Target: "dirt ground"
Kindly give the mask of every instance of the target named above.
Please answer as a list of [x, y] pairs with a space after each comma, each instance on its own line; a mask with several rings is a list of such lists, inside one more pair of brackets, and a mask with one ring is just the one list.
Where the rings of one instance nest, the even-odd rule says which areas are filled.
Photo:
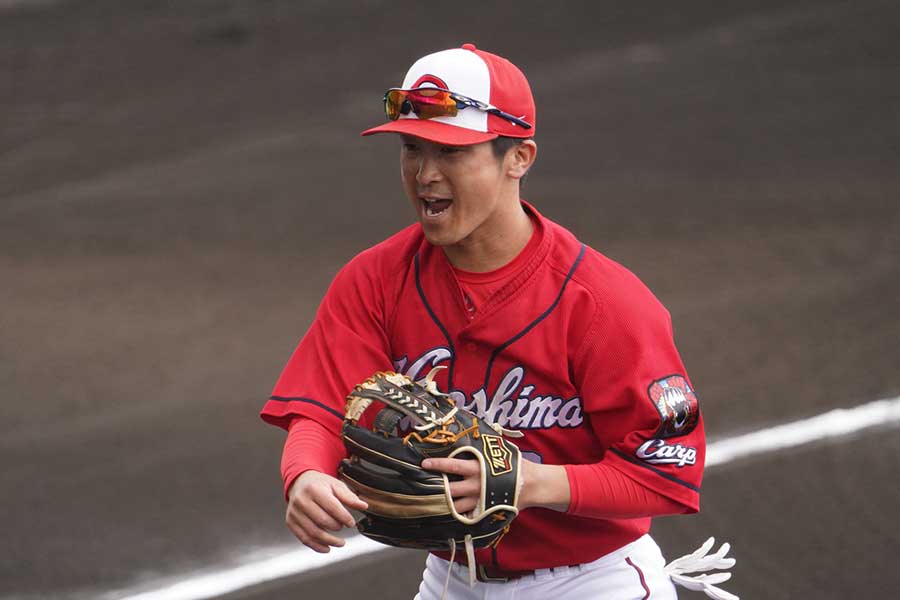
[[[586, 242], [634, 270], [671, 310], [680, 349], [701, 397], [710, 439], [900, 394], [900, 4], [888, 1], [502, 2], [423, 6], [373, 1], [353, 3], [200, 0], [71, 2], [0, 2], [0, 528], [0, 599], [92, 598], [105, 591], [226, 562], [249, 549], [292, 541], [283, 525], [278, 466], [283, 435], [256, 416], [337, 268], [354, 255], [412, 220], [397, 181], [396, 140], [358, 138], [358, 131], [381, 121], [381, 96], [421, 54], [471, 41], [521, 64], [533, 85], [538, 107], [540, 156], [523, 195]], [[900, 587], [896, 556], [900, 548], [900, 441], [894, 429], [729, 464], [707, 473], [700, 515], [655, 521], [654, 535], [669, 554], [683, 553], [711, 534], [731, 540], [740, 561], [728, 589], [747, 599], [832, 599], [892, 597]], [[421, 554], [391, 551], [359, 567], [351, 578], [338, 568], [241, 593], [241, 598], [311, 598], [412, 597], [421, 571]]]

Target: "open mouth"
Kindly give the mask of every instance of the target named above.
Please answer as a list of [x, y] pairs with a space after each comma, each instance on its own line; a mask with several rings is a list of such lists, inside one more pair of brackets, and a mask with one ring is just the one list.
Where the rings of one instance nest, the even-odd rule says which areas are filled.
[[433, 199], [425, 198], [420, 198], [423, 203], [424, 208], [424, 212], [427, 217], [436, 217], [442, 215], [451, 205], [453, 201], [452, 199], [444, 198]]

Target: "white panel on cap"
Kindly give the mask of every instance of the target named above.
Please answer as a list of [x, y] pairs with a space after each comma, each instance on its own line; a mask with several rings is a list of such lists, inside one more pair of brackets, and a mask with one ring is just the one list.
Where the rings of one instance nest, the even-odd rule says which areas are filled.
[[[490, 77], [487, 65], [479, 56], [469, 50], [459, 49], [450, 49], [425, 56], [412, 65], [403, 82], [403, 89], [409, 89], [424, 75], [429, 74], [439, 78], [445, 82], [450, 90], [459, 94], [488, 103], [490, 98]], [[429, 120], [487, 133], [487, 113], [473, 108], [468, 108], [461, 111], [454, 117], [437, 117]], [[414, 115], [401, 115], [401, 118], [418, 118]]]

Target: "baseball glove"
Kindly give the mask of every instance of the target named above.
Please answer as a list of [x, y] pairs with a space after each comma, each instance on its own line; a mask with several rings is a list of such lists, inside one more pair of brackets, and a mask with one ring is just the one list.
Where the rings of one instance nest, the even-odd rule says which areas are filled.
[[[521, 437], [521, 433], [502, 429], [457, 406], [449, 396], [440, 392], [433, 381], [434, 368], [422, 385], [394, 372], [379, 372], [358, 386], [348, 395], [342, 437], [349, 454], [340, 466], [339, 477], [355, 492], [365, 497], [369, 506], [357, 526], [360, 533], [376, 541], [393, 546], [455, 552], [457, 545], [465, 545], [470, 565], [474, 568], [474, 549], [498, 544], [518, 512], [516, 506], [519, 478], [520, 450], [502, 436]], [[458, 514], [450, 497], [448, 475], [422, 469], [421, 464], [424, 458], [470, 458], [479, 461], [482, 485], [478, 506], [470, 513]], [[385, 406], [377, 413], [372, 431], [357, 424], [360, 417], [374, 400]], [[400, 437], [395, 432], [405, 416], [413, 426], [409, 433]]]

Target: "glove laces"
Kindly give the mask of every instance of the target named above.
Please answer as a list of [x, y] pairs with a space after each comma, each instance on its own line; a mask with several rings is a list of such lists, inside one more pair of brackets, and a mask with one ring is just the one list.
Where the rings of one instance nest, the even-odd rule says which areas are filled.
[[[474, 546], [471, 535], [466, 535], [464, 539], [464, 543], [468, 566], [470, 588], [474, 587], [476, 582], [476, 566], [474, 550]], [[450, 579], [454, 562], [456, 550], [456, 542], [454, 538], [449, 538], [451, 553], [447, 576], [446, 575], [445, 583], [441, 597], [441, 600], [445, 600], [449, 586]]]
[[664, 569], [666, 573], [674, 583], [693, 591], [700, 591], [713, 600], [739, 600], [738, 596], [715, 586], [730, 579], [732, 574], [729, 572], [705, 573], [710, 570], [722, 570], [732, 568], [737, 561], [733, 558], [725, 558], [730, 548], [730, 543], [724, 543], [716, 553], [706, 556], [715, 543], [715, 537], [709, 537], [703, 545], [692, 553], [676, 559], [667, 564]]

